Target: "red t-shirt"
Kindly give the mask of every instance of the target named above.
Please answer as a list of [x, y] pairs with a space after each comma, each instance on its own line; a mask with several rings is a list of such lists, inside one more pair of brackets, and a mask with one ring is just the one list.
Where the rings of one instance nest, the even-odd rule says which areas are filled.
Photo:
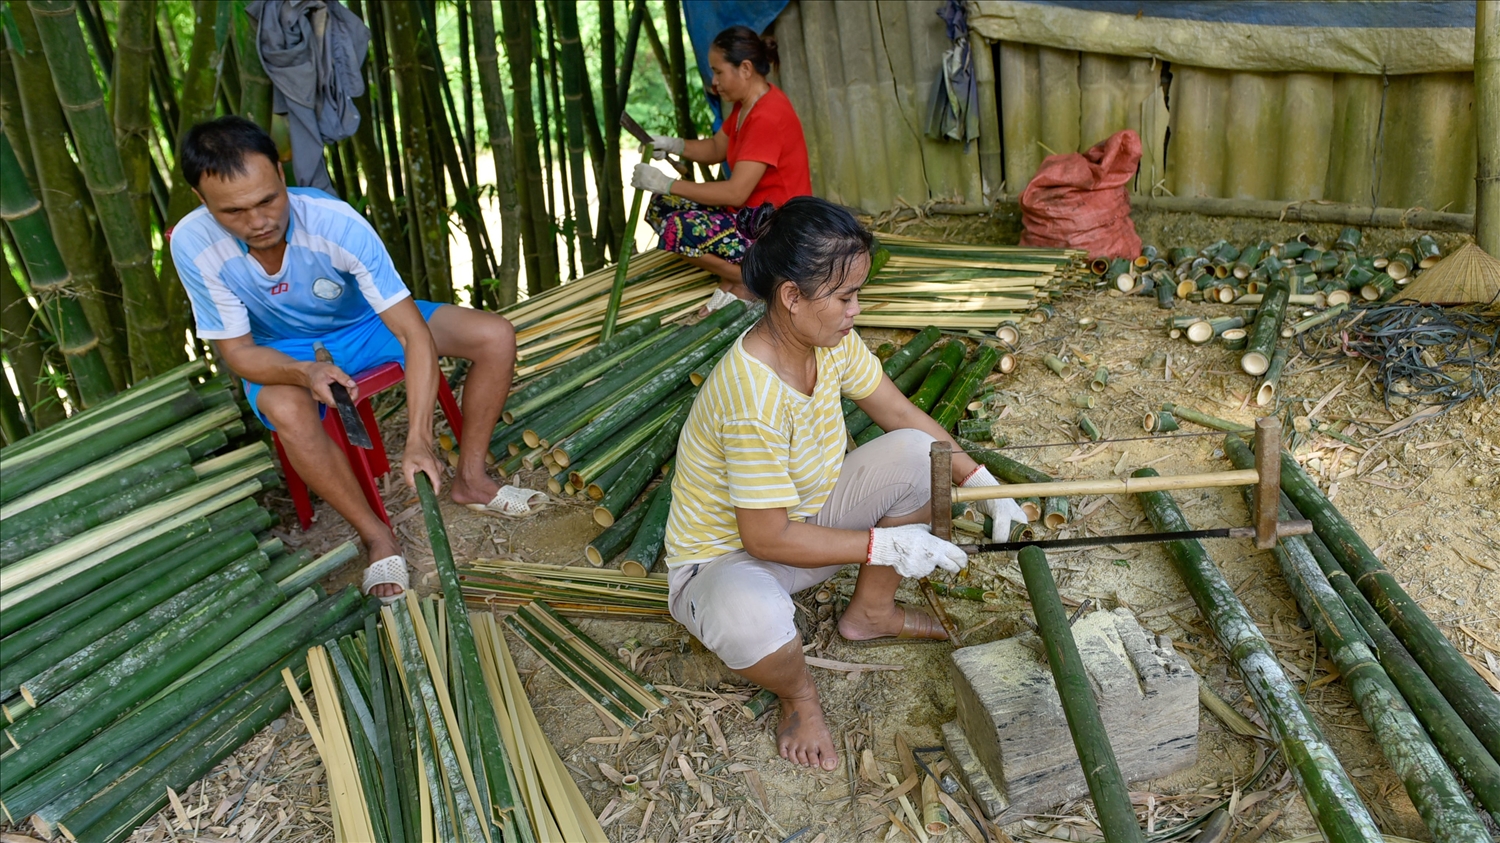
[[767, 165], [767, 169], [747, 199], [744, 207], [755, 207], [767, 201], [780, 208], [790, 198], [812, 194], [807, 150], [801, 123], [790, 101], [778, 87], [771, 86], [768, 92], [759, 99], [746, 117], [743, 126], [738, 125], [742, 104], [737, 103], [721, 127], [728, 138], [727, 162], [731, 170], [741, 161], [757, 161]]

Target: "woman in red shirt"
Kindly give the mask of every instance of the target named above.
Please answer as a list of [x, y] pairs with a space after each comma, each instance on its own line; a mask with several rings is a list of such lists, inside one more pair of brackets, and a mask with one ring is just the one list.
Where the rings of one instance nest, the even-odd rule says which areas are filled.
[[709, 52], [715, 92], [734, 106], [720, 129], [712, 138], [691, 140], [653, 134], [654, 158], [663, 159], [669, 152], [706, 165], [727, 162], [732, 174], [727, 181], [699, 182], [675, 179], [645, 162], [635, 166], [631, 186], [654, 193], [645, 219], [661, 236], [661, 247], [721, 276], [722, 283], [707, 306], [710, 311], [736, 298], [754, 298], [741, 279], [740, 264], [750, 242], [737, 220], [737, 212], [752, 213], [766, 203], [778, 207], [794, 196], [811, 195], [808, 156], [801, 123], [786, 95], [765, 79], [776, 59], [775, 49], [747, 26], [734, 26], [716, 35]]

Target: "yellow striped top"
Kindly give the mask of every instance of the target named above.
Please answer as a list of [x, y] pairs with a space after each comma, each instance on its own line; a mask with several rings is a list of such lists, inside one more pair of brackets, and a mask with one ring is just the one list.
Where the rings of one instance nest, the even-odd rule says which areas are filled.
[[716, 366], [697, 394], [679, 439], [672, 502], [666, 533], [667, 567], [703, 562], [742, 548], [734, 508], [758, 509], [785, 508], [790, 519], [805, 521], [818, 513], [833, 489], [844, 459], [847, 438], [840, 404], [842, 396], [857, 400], [870, 396], [880, 384], [883, 372], [877, 359], [852, 330], [836, 347], [815, 349], [817, 378], [811, 397], [785, 384], [771, 368], [745, 351], [742, 336]]

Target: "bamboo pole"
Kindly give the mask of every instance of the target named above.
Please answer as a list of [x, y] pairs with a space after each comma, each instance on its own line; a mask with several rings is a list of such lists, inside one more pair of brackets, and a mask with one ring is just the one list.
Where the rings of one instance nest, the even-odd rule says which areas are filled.
[[[1365, 603], [1363, 596], [1340, 596], [1317, 557], [1321, 540], [1314, 537], [1284, 537], [1275, 549], [1276, 560], [1304, 616], [1310, 620], [1319, 640], [1329, 652], [1383, 752], [1402, 781], [1411, 799], [1436, 839], [1484, 841], [1488, 834], [1433, 744], [1435, 738], [1441, 746], [1448, 734], [1440, 730], [1430, 740], [1418, 718], [1414, 701], [1407, 699], [1385, 666], [1392, 658], [1385, 650], [1392, 646], [1409, 656], [1378, 619], [1373, 620], [1385, 633], [1378, 638], [1357, 622], [1349, 601]], [[1491, 802], [1497, 797], [1495, 773], [1473, 763], [1492, 760], [1470, 733], [1471, 749], [1478, 751], [1475, 758], [1458, 757], [1457, 769], [1477, 773], [1475, 791], [1481, 802]], [[1229, 435], [1224, 440], [1225, 454], [1236, 465], [1253, 465], [1255, 456], [1239, 436]], [[1286, 505], [1291, 502], [1283, 496], [1279, 518], [1301, 518]], [[1433, 701], [1419, 697], [1424, 707]]]
[[1044, 552], [1034, 545], [1021, 550], [1018, 560], [1058, 693], [1105, 839], [1113, 843], [1145, 843], [1137, 820], [1126, 784], [1113, 752], [1097, 706], [1092, 688]]
[[123, 389], [130, 381], [126, 319], [120, 303], [120, 287], [98, 224], [92, 219], [87, 185], [69, 151], [70, 135], [29, 6], [21, 2], [10, 7], [12, 20], [22, 43], [11, 48], [17, 114], [8, 114], [6, 132], [37, 196], [53, 197], [44, 206], [54, 239], [63, 243], [88, 244], [88, 248], [66, 249], [61, 257], [74, 282], [75, 293], [87, 316], [116, 389]]
[[[1376, 843], [1382, 839], [1379, 830], [1301, 698], [1283, 672], [1275, 654], [1226, 579], [1198, 541], [1169, 541], [1166, 546], [1178, 573], [1208, 623], [1245, 680], [1246, 688], [1272, 731], [1321, 833], [1331, 843]], [[1176, 531], [1192, 529], [1173, 499], [1166, 492], [1148, 492], [1139, 499], [1156, 530]], [[1157, 473], [1151, 468], [1134, 471], [1133, 478], [1149, 478]]]
[[514, 148], [506, 107], [505, 94], [499, 78], [493, 3], [479, 2], [472, 6], [472, 20], [479, 85], [496, 173], [496, 184], [501, 222], [501, 240], [499, 252], [496, 256], [499, 305], [504, 307], [516, 302], [519, 270], [523, 260], [520, 249], [523, 228], [530, 225], [529, 219], [522, 221], [523, 210], [519, 198]]
[[[634, 238], [635, 227], [640, 216], [642, 201], [645, 191], [637, 189], [633, 197], [629, 216], [625, 223], [614, 279], [604, 317], [604, 321], [600, 334], [600, 341], [607, 341], [613, 334], [626, 281]], [[646, 144], [643, 149], [643, 160], [648, 160], [652, 153], [652, 144]]]
[[125, 309], [129, 331], [130, 359], [137, 377], [172, 368], [182, 353], [175, 348], [170, 330], [172, 322], [152, 267], [152, 252], [135, 219], [128, 195], [124, 194], [125, 178], [113, 132], [104, 109], [97, 79], [82, 37], [73, 0], [34, 0], [30, 5], [58, 95], [75, 140], [79, 162], [123, 286]]
[[[614, 251], [617, 241], [614, 236], [624, 229], [624, 195], [620, 162], [620, 114], [628, 97], [629, 79], [632, 69], [640, 26], [639, 14], [645, 14], [642, 2], [631, 13], [623, 58], [617, 64], [616, 49], [617, 33], [614, 0], [599, 0], [598, 7], [600, 31], [599, 61], [600, 67], [600, 135], [597, 148], [591, 150], [601, 164], [596, 175], [596, 187], [600, 202], [597, 231], [599, 242], [598, 253], [603, 257], [609, 249], [611, 259], [619, 260], [621, 255]], [[591, 147], [595, 124], [594, 117], [590, 115]]]
[[1169, 476], [1139, 475], [1126, 478], [1108, 478], [1040, 483], [1015, 484], [987, 487], [958, 487], [953, 490], [952, 500], [956, 503], [1002, 498], [1040, 497], [1045, 495], [1066, 496], [1090, 494], [1133, 494], [1231, 486], [1254, 485], [1259, 477], [1253, 469], [1241, 470]]
[[[409, 282], [411, 271], [411, 259], [406, 238], [401, 229], [400, 217], [395, 208], [390, 190], [385, 159], [380, 151], [376, 127], [379, 123], [374, 112], [370, 91], [373, 86], [367, 81], [365, 91], [354, 100], [355, 107], [363, 116], [352, 139], [353, 151], [364, 176], [365, 190], [372, 222], [399, 273]], [[360, 13], [359, 0], [352, 0], [351, 5], [356, 14]], [[266, 109], [269, 114], [269, 101]]]
[[156, 33], [155, 0], [142, 0], [118, 7], [111, 102], [116, 136], [136, 217], [145, 238], [150, 238], [151, 208], [151, 161], [148, 148], [150, 133], [150, 58]]
[[1288, 453], [1282, 453], [1281, 488], [1314, 525], [1317, 534], [1388, 625], [1495, 759], [1500, 762], [1500, 697], [1496, 696], [1373, 553], [1354, 529]]
[[[34, 433], [64, 420], [66, 415], [54, 389], [49, 391], [46, 374], [45, 345], [41, 329], [41, 319], [18, 283], [7, 258], [0, 255], [0, 304], [0, 347], [13, 370], [20, 392], [20, 399], [25, 405]], [[8, 382], [3, 385], [8, 392]]]
[[435, 301], [452, 304], [455, 300], [450, 268], [447, 260], [444, 197], [438, 192], [436, 166], [432, 160], [427, 134], [430, 122], [439, 119], [431, 114], [424, 96], [424, 86], [418, 50], [418, 40], [421, 36], [412, 5], [405, 3], [382, 3], [382, 9], [392, 50], [392, 63], [399, 100], [404, 157], [407, 167], [407, 200], [414, 212], [416, 250], [412, 260], [421, 259], [430, 298]]
[[561, 55], [563, 92], [565, 101], [568, 155], [571, 173], [575, 235], [578, 241], [584, 271], [593, 271], [603, 264], [602, 257], [598, 254], [590, 225], [587, 183], [584, 168], [584, 139], [582, 107], [582, 87], [588, 83], [578, 25], [578, 11], [576, 3], [551, 0], [551, 8], [557, 12], [557, 25]]
[[531, 20], [535, 14], [534, 1], [500, 3], [508, 64], [512, 80], [515, 148], [518, 152], [517, 165], [518, 200], [522, 209], [522, 241], [524, 250], [528, 293], [533, 295], [556, 286], [557, 262], [554, 242], [544, 200], [543, 169], [537, 154], [538, 143], [531, 77], [533, 42], [531, 32]]
[[72, 281], [42, 211], [41, 203], [30, 193], [16, 157], [6, 137], [0, 133], [0, 217], [5, 220], [27, 270], [33, 293], [41, 300], [53, 333], [86, 406], [96, 405], [115, 393], [114, 385], [82, 307], [71, 292]]
[[[694, 123], [687, 85], [688, 66], [685, 55], [683, 37], [684, 32], [681, 0], [665, 0], [664, 7], [668, 58], [670, 65], [668, 85], [673, 100], [678, 135], [685, 139], [697, 139], [697, 129]], [[649, 154], [642, 160], [649, 160]]]
[[1476, 0], [1474, 72], [1474, 97], [1475, 131], [1478, 139], [1475, 232], [1477, 244], [1490, 255], [1500, 255], [1500, 0]]

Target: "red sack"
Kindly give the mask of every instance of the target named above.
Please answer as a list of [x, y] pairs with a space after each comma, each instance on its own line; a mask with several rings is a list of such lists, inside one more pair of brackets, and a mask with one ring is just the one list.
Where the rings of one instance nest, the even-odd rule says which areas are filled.
[[1125, 185], [1135, 176], [1142, 151], [1139, 135], [1129, 129], [1120, 131], [1085, 152], [1048, 156], [1021, 195], [1020, 200], [1024, 230], [1020, 245], [1086, 249], [1089, 257], [1134, 257], [1140, 254], [1141, 243], [1130, 217], [1130, 204]]

